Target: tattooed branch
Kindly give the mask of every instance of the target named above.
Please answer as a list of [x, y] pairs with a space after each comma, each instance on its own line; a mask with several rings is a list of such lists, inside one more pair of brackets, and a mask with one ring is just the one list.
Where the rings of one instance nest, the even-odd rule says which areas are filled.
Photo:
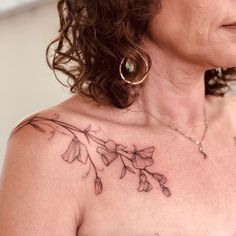
[[[43, 128], [46, 124], [51, 130], [51, 138], [58, 132], [69, 135], [71, 140], [66, 150], [61, 156], [64, 161], [71, 163], [77, 160], [82, 164], [90, 166], [89, 171], [87, 175], [89, 175], [92, 166], [92, 168], [95, 174], [94, 185], [96, 195], [103, 193], [103, 183], [98, 173], [98, 169], [93, 161], [86, 144], [82, 142], [80, 136], [84, 136], [88, 143], [88, 144], [95, 143], [96, 147], [96, 152], [104, 164], [107, 167], [115, 161], [120, 160], [123, 166], [119, 179], [123, 179], [127, 173], [136, 174], [138, 177], [139, 182], [137, 190], [140, 192], [148, 192], [152, 190], [153, 186], [148, 178], [149, 177], [158, 183], [162, 192], [165, 196], [170, 197], [171, 193], [168, 187], [165, 186], [167, 179], [165, 176], [159, 173], [153, 173], [147, 169], [154, 164], [153, 155], [156, 147], [153, 146], [142, 149], [138, 149], [134, 144], [133, 150], [129, 150], [126, 146], [116, 143], [112, 140], [103, 140], [95, 135], [96, 132], [91, 130], [91, 125], [84, 129], [81, 129], [74, 126], [58, 120], [58, 115], [51, 119], [44, 117], [42, 117], [37, 114], [32, 117], [19, 124], [15, 129], [14, 134], [26, 126], [29, 125], [37, 131], [41, 133], [47, 133]], [[57, 129], [58, 126], [65, 130], [62, 132]], [[236, 143], [236, 136], [235, 141]]]

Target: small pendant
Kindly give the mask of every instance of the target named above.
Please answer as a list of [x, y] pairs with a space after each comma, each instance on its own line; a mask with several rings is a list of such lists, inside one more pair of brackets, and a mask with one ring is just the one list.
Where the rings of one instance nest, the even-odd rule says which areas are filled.
[[204, 152], [202, 144], [200, 143], [199, 149], [200, 153], [202, 153], [204, 157], [204, 159], [207, 159], [208, 157], [206, 153]]
[[201, 142], [199, 140], [196, 140], [195, 142], [198, 146]]

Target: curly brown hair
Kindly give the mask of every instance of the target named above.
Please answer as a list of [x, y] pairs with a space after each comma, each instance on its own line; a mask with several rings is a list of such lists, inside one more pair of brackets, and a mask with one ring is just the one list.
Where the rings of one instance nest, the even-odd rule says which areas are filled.
[[[70, 92], [81, 94], [88, 96], [99, 103], [103, 103], [107, 102], [119, 108], [125, 108], [132, 104], [138, 94], [139, 88], [143, 85], [135, 86], [126, 83], [121, 78], [119, 72], [119, 65], [124, 57], [132, 60], [137, 66], [136, 75], [140, 74], [144, 66], [144, 62], [143, 58], [146, 58], [148, 63], [148, 71], [151, 67], [151, 58], [145, 51], [142, 46], [141, 40], [153, 15], [161, 11], [161, 5], [160, 0], [104, 0], [100, 1], [96, 0], [59, 0], [57, 6], [60, 22], [59, 36], [48, 45], [46, 52], [47, 63], [54, 73], [58, 81], [65, 86], [70, 88]], [[235, 76], [236, 68], [224, 68], [222, 77], [217, 76], [216, 70], [208, 70], [205, 74], [205, 80], [206, 94], [211, 94], [217, 96], [224, 96], [226, 92], [231, 89], [227, 81], [236, 80]], [[55, 71], [59, 71], [68, 76], [67, 84], [63, 84], [58, 78]], [[53, 58], [50, 62], [50, 52], [51, 46], [57, 44], [53, 51]]]

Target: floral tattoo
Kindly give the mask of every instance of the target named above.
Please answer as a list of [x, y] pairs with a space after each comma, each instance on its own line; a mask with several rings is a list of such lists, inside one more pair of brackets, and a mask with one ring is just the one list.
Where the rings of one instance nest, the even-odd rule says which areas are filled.
[[[124, 178], [127, 173], [136, 174], [139, 182], [137, 190], [140, 192], [148, 192], [154, 188], [147, 177], [151, 177], [156, 182], [157, 182], [162, 192], [166, 197], [170, 197], [171, 195], [170, 189], [166, 186], [167, 179], [162, 173], [148, 171], [148, 168], [154, 164], [153, 155], [156, 147], [152, 146], [142, 149], [138, 149], [134, 144], [132, 150], [128, 150], [126, 146], [117, 143], [112, 140], [104, 140], [96, 136], [96, 131], [92, 130], [91, 124], [86, 129], [81, 129], [67, 123], [60, 121], [57, 114], [54, 118], [41, 117], [38, 113], [36, 114], [17, 125], [12, 135], [20, 130], [25, 126], [29, 125], [39, 132], [42, 133], [46, 133], [44, 126], [50, 127], [50, 140], [57, 132], [71, 137], [70, 143], [65, 151], [61, 156], [64, 161], [71, 163], [77, 160], [82, 164], [90, 166], [86, 176], [90, 174], [91, 169], [95, 172], [94, 186], [96, 195], [101, 194], [103, 190], [103, 184], [101, 178], [98, 174], [98, 168], [95, 164], [92, 157], [89, 152], [87, 145], [91, 144], [92, 141], [96, 146], [96, 152], [104, 164], [107, 167], [115, 161], [120, 160], [123, 166], [120, 176], [120, 179]], [[85, 137], [87, 144], [82, 142], [82, 137]]]

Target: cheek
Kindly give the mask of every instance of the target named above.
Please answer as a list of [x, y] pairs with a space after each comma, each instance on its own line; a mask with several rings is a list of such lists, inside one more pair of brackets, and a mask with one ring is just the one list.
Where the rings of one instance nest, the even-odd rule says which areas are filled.
[[180, 44], [183, 46], [188, 44], [188, 41], [191, 45], [195, 41], [200, 43], [206, 32], [205, 26], [207, 25], [207, 19], [204, 15], [202, 11], [199, 10], [200, 6], [196, 4], [194, 5], [191, 1], [196, 2], [193, 0], [189, 1], [185, 0], [180, 1], [174, 0], [164, 1], [163, 9], [160, 14], [155, 16], [150, 23], [149, 28], [149, 32], [152, 38], [164, 45], [169, 46], [176, 46]]
[[216, 65], [216, 67], [220, 65], [227, 67], [235, 66], [236, 58], [236, 32], [234, 37], [220, 28], [220, 24], [222, 23], [222, 19], [227, 15], [229, 7], [227, 6], [223, 7], [218, 1], [218, 6], [214, 1], [210, 0], [203, 2], [204, 1], [186, 0], [169, 0], [164, 2], [164, 4], [162, 12], [151, 20], [148, 28], [148, 32], [151, 39], [155, 43], [161, 48], [168, 51], [170, 53], [189, 61], [208, 66]]
[[199, 48], [204, 47], [209, 39], [208, 27], [207, 26], [208, 24], [207, 19], [199, 15], [185, 15], [185, 17], [181, 16], [176, 16], [176, 13], [166, 21], [164, 18], [157, 18], [152, 21], [149, 27], [149, 34], [152, 40], [163, 49], [168, 50], [174, 53], [188, 57], [192, 56], [194, 54], [199, 52]]
[[[222, 21], [227, 14], [227, 10], [223, 10], [219, 7], [217, 12], [217, 7], [213, 10], [219, 14], [214, 14], [209, 11], [209, 17], [199, 25], [198, 29], [193, 34], [191, 38], [193, 47], [192, 46], [192, 51], [195, 47], [196, 50], [192, 52], [205, 64], [214, 67], [220, 67], [218, 66], [227, 67], [235, 67], [236, 63], [236, 33], [234, 34], [227, 33], [224, 28], [221, 27]], [[191, 52], [191, 46], [189, 50]]]

